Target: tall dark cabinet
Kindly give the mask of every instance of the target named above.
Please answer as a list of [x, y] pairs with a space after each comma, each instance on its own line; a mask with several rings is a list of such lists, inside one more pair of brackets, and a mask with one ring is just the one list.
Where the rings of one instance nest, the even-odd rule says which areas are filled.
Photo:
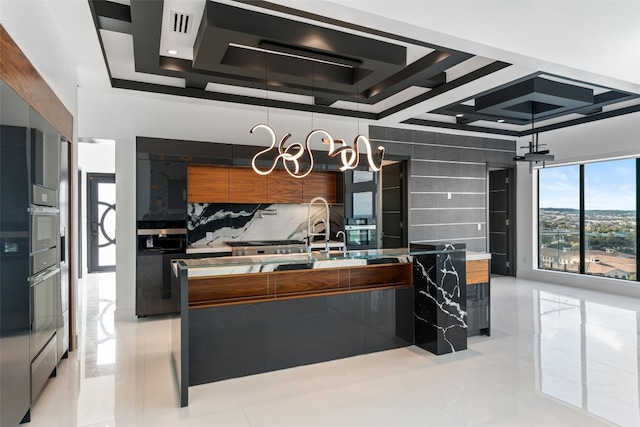
[[29, 165], [27, 153], [30, 118], [30, 108], [19, 96], [0, 80], [0, 426], [15, 426], [23, 420], [29, 421], [31, 399], [30, 360], [30, 288], [28, 280], [29, 272], [29, 219], [27, 212], [29, 205]]
[[170, 264], [171, 258], [184, 258], [186, 254], [187, 171], [187, 162], [178, 157], [159, 154], [138, 152], [137, 157], [136, 197], [137, 203], [137, 232], [138, 248], [136, 262], [136, 315], [140, 317], [151, 315], [168, 314], [178, 312], [178, 290], [172, 287]]
[[[0, 80], [0, 328], [0, 425], [13, 426], [30, 420], [30, 410], [51, 376], [55, 377], [58, 361], [68, 350], [68, 287], [61, 282], [64, 273], [68, 284], [67, 248], [66, 235], [59, 225], [68, 223], [68, 214], [61, 223], [60, 210], [61, 199], [66, 208], [68, 201], [68, 183], [65, 179], [61, 188], [60, 149], [68, 156], [68, 146], [54, 127], [50, 124], [5, 83]], [[69, 174], [66, 165], [63, 174]]]

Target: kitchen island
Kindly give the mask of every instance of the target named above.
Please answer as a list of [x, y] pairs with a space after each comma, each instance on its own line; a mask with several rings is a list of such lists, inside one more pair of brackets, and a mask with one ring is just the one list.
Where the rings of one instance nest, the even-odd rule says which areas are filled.
[[414, 274], [416, 270], [413, 254], [405, 248], [398, 249], [282, 255], [248, 256], [179, 260], [173, 262], [174, 279], [180, 290], [180, 314], [174, 317], [172, 325], [172, 358], [182, 406], [188, 405], [188, 386], [407, 346], [414, 345]]

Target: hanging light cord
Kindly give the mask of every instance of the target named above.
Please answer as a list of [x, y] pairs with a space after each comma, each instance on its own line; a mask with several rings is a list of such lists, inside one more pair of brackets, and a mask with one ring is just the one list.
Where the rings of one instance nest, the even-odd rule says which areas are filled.
[[264, 55], [264, 59], [265, 81], [265, 85], [266, 101], [267, 125], [270, 125], [269, 106], [269, 102], [268, 81], [268, 69], [267, 54], [265, 51]]

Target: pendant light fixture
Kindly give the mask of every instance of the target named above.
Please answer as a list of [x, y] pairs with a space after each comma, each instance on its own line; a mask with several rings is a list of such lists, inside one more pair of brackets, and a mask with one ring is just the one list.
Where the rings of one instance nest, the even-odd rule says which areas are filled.
[[535, 121], [534, 112], [535, 102], [531, 101], [531, 139], [528, 146], [523, 146], [519, 148], [527, 148], [530, 150], [522, 156], [513, 157], [515, 161], [525, 161], [530, 163], [530, 171], [531, 173], [533, 163], [543, 162], [543, 168], [546, 161], [553, 161], [555, 157], [549, 153], [549, 149], [540, 150], [541, 144], [539, 144], [539, 134], [535, 130]]
[[[257, 174], [264, 175], [270, 174], [281, 160], [286, 171], [294, 178], [303, 178], [310, 174], [314, 166], [314, 156], [310, 146], [313, 137], [320, 136], [322, 143], [330, 146], [327, 155], [331, 157], [340, 156], [341, 164], [339, 170], [344, 171], [355, 168], [359, 165], [360, 153], [366, 151], [368, 165], [370, 169], [376, 172], [380, 170], [385, 150], [382, 146], [376, 147], [379, 155], [379, 162], [375, 163], [373, 150], [370, 141], [365, 135], [358, 133], [350, 147], [343, 139], [335, 139], [328, 131], [321, 129], [314, 129], [313, 122], [313, 108], [312, 111], [312, 123], [311, 130], [303, 143], [296, 142], [286, 145], [288, 140], [293, 136], [289, 133], [285, 134], [279, 141], [275, 131], [269, 124], [257, 124], [250, 130], [251, 134], [262, 130], [266, 132], [270, 140], [269, 147], [258, 152], [252, 159], [252, 168]], [[262, 170], [257, 164], [260, 158], [272, 152], [272, 150], [277, 150], [277, 154], [270, 167]], [[267, 92], [267, 122], [269, 121], [268, 110], [268, 88], [266, 51], [265, 53], [265, 88]], [[309, 168], [301, 171], [300, 159], [306, 155], [309, 159]], [[312, 61], [312, 100], [314, 99], [315, 71], [315, 65]], [[357, 68], [352, 65], [357, 88]], [[356, 103], [358, 106], [358, 95], [356, 95]], [[314, 61], [313, 57], [308, 60]]]

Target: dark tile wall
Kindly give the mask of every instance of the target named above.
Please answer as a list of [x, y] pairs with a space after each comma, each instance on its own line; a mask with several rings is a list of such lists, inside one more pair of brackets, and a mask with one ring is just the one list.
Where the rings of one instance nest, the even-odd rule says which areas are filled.
[[487, 172], [490, 167], [507, 168], [516, 166], [513, 159], [516, 154], [515, 141], [394, 128], [370, 126], [369, 137], [374, 146], [384, 145], [387, 158], [409, 158], [409, 242], [447, 243], [465, 243], [468, 250], [487, 251]]

